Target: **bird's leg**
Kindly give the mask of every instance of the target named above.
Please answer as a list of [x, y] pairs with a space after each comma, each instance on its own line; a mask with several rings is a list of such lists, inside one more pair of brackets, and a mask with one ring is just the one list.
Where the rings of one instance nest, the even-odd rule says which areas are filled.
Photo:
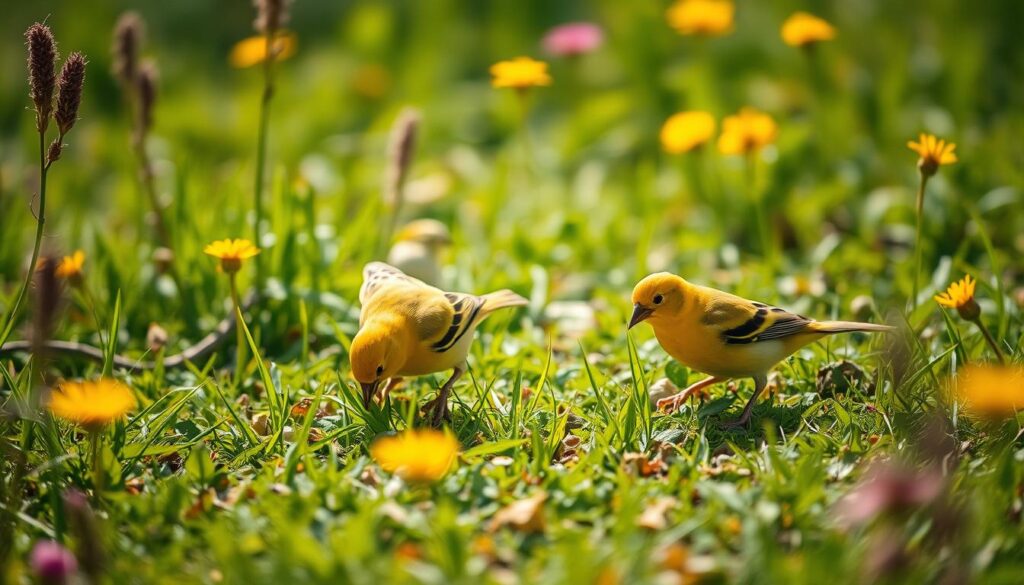
[[431, 421], [434, 426], [440, 426], [444, 420], [450, 420], [450, 413], [448, 407], [448, 396], [451, 389], [464, 372], [464, 366], [459, 365], [454, 368], [453, 374], [445, 384], [440, 389], [437, 397], [424, 406], [424, 412], [432, 412]]
[[765, 388], [767, 384], [767, 374], [760, 374], [753, 377], [755, 385], [755, 389], [753, 394], [745, 406], [739, 418], [734, 421], [723, 423], [722, 429], [731, 429], [741, 427], [746, 425], [751, 417], [752, 410], [757, 401], [759, 396]]
[[695, 383], [678, 393], [668, 397], [658, 400], [656, 406], [658, 410], [664, 410], [669, 413], [675, 412], [679, 407], [683, 403], [693, 394], [703, 394], [703, 389], [711, 385], [724, 380], [724, 378], [714, 377], [709, 377]]
[[388, 398], [391, 391], [398, 387], [402, 383], [403, 379], [402, 377], [391, 377], [388, 383], [380, 394], [379, 396], [381, 405], [386, 404]]

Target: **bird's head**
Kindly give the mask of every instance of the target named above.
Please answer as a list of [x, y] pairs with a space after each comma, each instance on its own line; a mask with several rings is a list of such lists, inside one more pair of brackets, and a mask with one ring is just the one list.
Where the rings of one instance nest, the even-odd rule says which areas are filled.
[[676, 315], [682, 308], [685, 298], [686, 281], [680, 277], [666, 272], [661, 272], [650, 275], [641, 280], [635, 287], [632, 294], [632, 300], [634, 308], [628, 327], [631, 328], [643, 321], [650, 320], [655, 320]]
[[406, 360], [404, 346], [397, 335], [398, 329], [388, 327], [383, 324], [368, 324], [361, 328], [351, 342], [350, 357], [352, 376], [361, 385], [364, 406], [368, 407], [380, 384], [384, 381], [395, 376]]
[[418, 219], [407, 224], [396, 234], [396, 239], [401, 242], [412, 242], [420, 244], [435, 252], [451, 244], [452, 240], [450, 232], [446, 225], [439, 221], [432, 219]]

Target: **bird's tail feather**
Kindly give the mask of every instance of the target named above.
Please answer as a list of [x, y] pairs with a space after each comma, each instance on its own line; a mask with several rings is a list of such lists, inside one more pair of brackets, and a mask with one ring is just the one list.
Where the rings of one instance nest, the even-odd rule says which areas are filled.
[[486, 315], [496, 310], [509, 307], [525, 306], [529, 303], [527, 299], [508, 289], [490, 293], [479, 297], [484, 301], [480, 312]]
[[845, 321], [821, 321], [814, 324], [814, 331], [827, 334], [849, 332], [887, 332], [895, 330], [895, 327], [880, 324]]

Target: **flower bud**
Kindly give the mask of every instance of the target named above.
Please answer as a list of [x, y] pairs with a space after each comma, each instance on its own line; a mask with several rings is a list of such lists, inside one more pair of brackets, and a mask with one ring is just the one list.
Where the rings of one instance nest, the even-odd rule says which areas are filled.
[[939, 167], [939, 162], [932, 157], [921, 157], [918, 161], [918, 169], [923, 178], [929, 178], [936, 174]]
[[981, 308], [973, 297], [957, 307], [957, 312], [964, 320], [971, 321], [975, 321], [980, 318]]
[[30, 564], [32, 571], [40, 583], [47, 585], [62, 585], [69, 582], [73, 575], [77, 572], [78, 564], [73, 554], [60, 544], [54, 541], [47, 541], [43, 540], [36, 543], [30, 555]]

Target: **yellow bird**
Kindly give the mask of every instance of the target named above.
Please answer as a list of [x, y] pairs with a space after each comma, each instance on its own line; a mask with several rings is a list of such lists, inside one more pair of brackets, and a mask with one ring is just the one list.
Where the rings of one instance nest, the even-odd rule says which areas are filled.
[[385, 263], [373, 262], [364, 267], [364, 280], [359, 296], [361, 305], [360, 328], [352, 342], [350, 357], [353, 376], [361, 386], [364, 405], [368, 407], [383, 381], [389, 381], [382, 394], [382, 401], [403, 376], [417, 376], [453, 369], [453, 375], [441, 388], [437, 397], [424, 410], [432, 411], [434, 425], [449, 417], [447, 401], [450, 390], [467, 368], [466, 362], [475, 329], [485, 318], [498, 309], [528, 305], [528, 300], [507, 289], [480, 296], [463, 293], [445, 292], [422, 282]]
[[451, 235], [446, 225], [434, 219], [418, 219], [406, 224], [397, 234], [396, 241], [389, 251], [386, 262], [407, 274], [433, 286], [441, 286], [441, 253], [452, 241]]
[[772, 367], [806, 345], [830, 334], [855, 331], [872, 332], [891, 331], [892, 327], [877, 324], [841, 321], [818, 321], [761, 303], [752, 301], [711, 288], [692, 284], [678, 276], [665, 272], [648, 275], [636, 285], [631, 296], [634, 308], [628, 329], [646, 321], [650, 323], [661, 346], [678, 362], [711, 376], [670, 397], [658, 401], [657, 407], [673, 411], [691, 395], [714, 383], [735, 378], [752, 378], [755, 384], [754, 394], [744, 408], [740, 418], [726, 427], [742, 426], [749, 421], [754, 403], [767, 384], [767, 374]]

